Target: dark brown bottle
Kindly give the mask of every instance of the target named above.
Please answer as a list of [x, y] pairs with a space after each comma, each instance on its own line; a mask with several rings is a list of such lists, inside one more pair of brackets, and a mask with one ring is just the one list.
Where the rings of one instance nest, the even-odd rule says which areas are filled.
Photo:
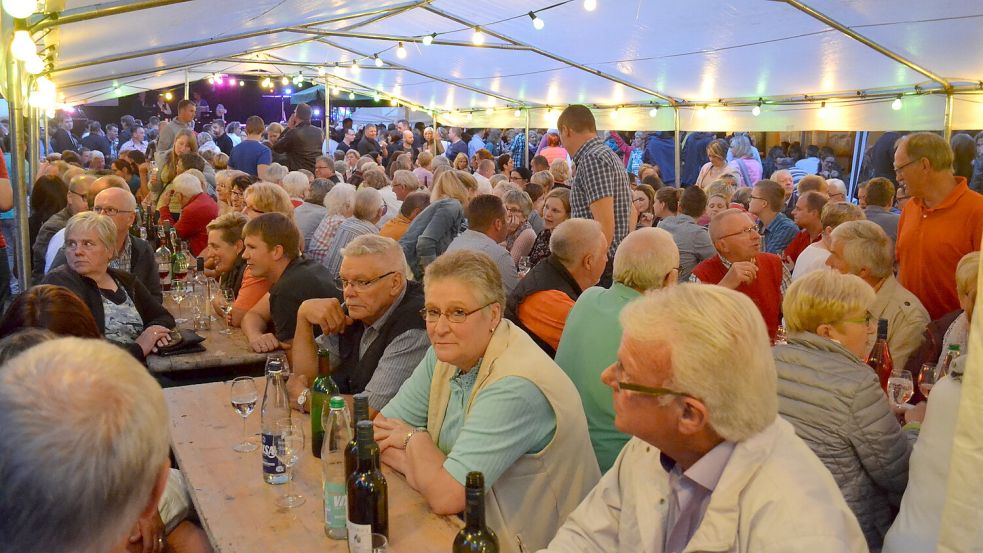
[[[357, 426], [360, 421], [371, 421], [369, 416], [368, 395], [363, 393], [353, 395], [353, 413], [354, 417], [353, 424]], [[345, 455], [345, 466], [346, 474], [350, 475], [355, 470], [357, 462], [357, 432], [354, 432], [355, 437], [346, 448]], [[380, 468], [380, 451], [377, 444], [373, 441], [373, 459], [376, 467]]]
[[356, 429], [358, 449], [358, 458], [355, 471], [347, 479], [348, 531], [349, 551], [353, 553], [372, 553], [372, 533], [382, 534], [388, 537], [388, 492], [386, 479], [373, 460], [373, 450], [379, 449], [373, 438], [373, 426], [371, 421], [360, 421]]
[[475, 471], [467, 473], [465, 492], [466, 496], [465, 515], [465, 525], [456, 536], [453, 543], [452, 553], [498, 553], [499, 549], [497, 537], [492, 530], [485, 526], [485, 499], [484, 480], [482, 472]]

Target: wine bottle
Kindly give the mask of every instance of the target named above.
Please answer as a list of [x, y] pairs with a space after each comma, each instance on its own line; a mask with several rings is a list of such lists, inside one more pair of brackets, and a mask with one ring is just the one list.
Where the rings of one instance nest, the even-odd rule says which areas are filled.
[[893, 364], [887, 340], [888, 330], [888, 321], [885, 319], [878, 319], [877, 339], [865, 363], [872, 368], [878, 376], [880, 384], [883, 390], [887, 391], [887, 384], [893, 369]]
[[371, 421], [365, 420], [356, 425], [356, 439], [358, 446], [358, 457], [356, 469], [347, 479], [348, 518], [347, 523], [349, 549], [350, 553], [372, 553], [372, 533], [382, 534], [388, 537], [388, 501], [387, 482], [373, 459], [373, 449], [379, 449], [373, 438], [373, 426]]
[[[353, 405], [354, 423], [357, 424], [362, 421], [371, 421], [369, 416], [368, 395], [363, 393], [353, 395]], [[346, 474], [351, 474], [355, 470], [357, 462], [357, 440], [353, 439], [346, 450], [345, 457]], [[373, 455], [373, 459], [376, 467], [380, 467], [380, 452], [377, 444], [373, 443], [374, 448]]]
[[323, 410], [330, 398], [340, 392], [329, 376], [325, 374], [317, 376], [311, 386], [310, 394], [311, 402], [310, 413], [311, 411], [311, 441], [312, 451], [315, 457], [320, 458], [321, 454], [322, 446], [326, 430], [322, 425], [322, 416]]
[[160, 244], [155, 253], [155, 257], [158, 268], [158, 273], [162, 291], [166, 292], [171, 289], [172, 276], [171, 271], [171, 261], [172, 251], [167, 244], [167, 234], [162, 225], [158, 229], [158, 236]]
[[473, 471], [468, 473], [466, 477], [465, 494], [466, 503], [465, 508], [465, 527], [461, 529], [455, 538], [453, 544], [452, 553], [498, 553], [499, 549], [497, 537], [491, 529], [485, 526], [484, 480], [482, 472]]

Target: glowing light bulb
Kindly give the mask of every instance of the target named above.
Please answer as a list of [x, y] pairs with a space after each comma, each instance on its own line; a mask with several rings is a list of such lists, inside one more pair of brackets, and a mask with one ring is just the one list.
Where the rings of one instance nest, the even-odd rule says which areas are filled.
[[39, 74], [43, 72], [45, 67], [44, 61], [36, 54], [24, 61], [24, 67], [26, 71], [30, 74], [35, 75]]
[[485, 44], [485, 38], [484, 34], [479, 27], [475, 27], [471, 39], [472, 43], [479, 46]]
[[379, 54], [375, 54], [374, 57], [374, 63], [376, 67], [383, 67], [384, 63], [382, 59], [377, 55]]
[[33, 55], [37, 55], [37, 47], [28, 31], [20, 30], [15, 32], [14, 37], [11, 43], [11, 52], [15, 58], [21, 61], [25, 61]]
[[122, 95], [122, 91], [119, 85], [115, 85], [113, 91], [115, 96], [120, 96]]
[[396, 54], [398, 58], [403, 59], [407, 57], [407, 51], [405, 47], [404, 46], [403, 42], [398, 42], [398, 45], [396, 50]]
[[262, 80], [261, 85], [264, 88], [268, 88], [272, 87], [272, 80], [268, 77], [267, 77]]
[[36, 11], [37, 4], [36, 0], [3, 0], [2, 4], [3, 10], [16, 19], [23, 19], [28, 17]]
[[760, 105], [755, 105], [752, 109], [752, 115], [756, 117], [760, 115], [761, 113], [761, 109]]
[[314, 109], [313, 111], [313, 115], [316, 116], [320, 116], [320, 109]]
[[617, 119], [620, 115], [620, 108], [617, 108], [617, 107], [612, 110], [611, 115], [612, 118]]
[[521, 110], [518, 110], [518, 109], [514, 111], [514, 117], [516, 118], [520, 118], [521, 116]]
[[360, 67], [357, 62], [357, 61], [353, 60], [351, 70], [352, 74], [355, 75], [359, 74], [361, 68]]
[[394, 98], [391, 98], [389, 104], [394, 107], [398, 106], [398, 100]]
[[650, 108], [649, 115], [652, 119], [653, 118], [657, 117], [658, 111], [658, 107], [655, 107], [651, 109]]
[[828, 114], [828, 110], [826, 104], [826, 102], [822, 102], [818, 113], [820, 117], [826, 117]]
[[486, 116], [490, 116], [493, 115], [494, 111], [494, 108], [490, 107], [487, 107], [485, 111]]
[[542, 30], [546, 23], [533, 12], [531, 10], [528, 14], [531, 19], [532, 19], [532, 23], [533, 27], [537, 30]]
[[374, 93], [376, 94], [373, 94], [373, 98], [374, 102], [379, 102], [381, 98], [379, 94], [378, 93]]
[[239, 86], [241, 87], [245, 85], [245, 81], [240, 79], [238, 83]]
[[169, 91], [164, 94], [164, 97], [166, 101], [170, 101], [173, 100], [173, 94]]
[[466, 116], [466, 119], [469, 121], [473, 120], [473, 114], [472, 112], [468, 112]]
[[892, 110], [897, 111], [901, 109], [902, 107], [902, 101], [900, 97], [894, 100], [891, 105]]
[[336, 96], [336, 97], [340, 95], [341, 91], [341, 90], [337, 88], [333, 88], [332, 91], [333, 95]]
[[236, 86], [237, 84], [237, 80], [234, 78], [230, 78], [229, 81], [229, 85], [232, 86]]
[[583, 6], [586, 11], [593, 11], [596, 9], [597, 5], [597, 0], [584, 0], [583, 5]]
[[290, 83], [290, 81], [288, 77], [287, 76], [283, 76], [281, 79], [281, 84], [285, 86], [286, 85]]
[[432, 44], [437, 35], [436, 33], [431, 33], [433, 34], [423, 36], [422, 39], [423, 44], [428, 46]]
[[213, 76], [209, 76], [208, 79], [209, 84], [215, 84], [215, 77]]
[[355, 100], [355, 96], [354, 92], [350, 92], [348, 98], [349, 96], [349, 100]]
[[291, 88], [288, 88], [284, 89], [284, 94], [289, 95], [290, 95], [294, 92], [293, 91]]

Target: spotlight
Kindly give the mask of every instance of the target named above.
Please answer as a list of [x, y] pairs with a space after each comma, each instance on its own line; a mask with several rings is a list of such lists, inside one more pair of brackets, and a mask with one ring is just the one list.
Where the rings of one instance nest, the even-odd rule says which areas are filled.
[[537, 30], [541, 30], [544, 28], [545, 22], [534, 13], [531, 10], [528, 14], [531, 19], [532, 19], [532, 23], [533, 27]]
[[479, 27], [475, 26], [471, 39], [472, 43], [479, 46], [485, 44], [485, 38], [484, 34]]
[[315, 108], [313, 111], [313, 115], [316, 116], [320, 116], [321, 111], [320, 110], [320, 109]]
[[398, 42], [398, 45], [396, 50], [396, 54], [398, 58], [403, 59], [407, 57], [407, 52], [404, 46], [403, 42]]
[[293, 91], [291, 88], [287, 88], [282, 92], [287, 95], [292, 95]]
[[232, 86], [236, 86], [237, 82], [235, 78], [230, 78], [229, 81], [229, 85]]
[[431, 33], [433, 34], [423, 36], [422, 39], [423, 44], [428, 46], [432, 44], [434, 40], [437, 36], [437, 33]]

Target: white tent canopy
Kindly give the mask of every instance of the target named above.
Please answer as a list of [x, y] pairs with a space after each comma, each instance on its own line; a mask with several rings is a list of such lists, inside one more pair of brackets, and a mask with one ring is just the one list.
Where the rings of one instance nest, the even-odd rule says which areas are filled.
[[[600, 110], [599, 125], [606, 128], [673, 129], [674, 109], [661, 109], [650, 118], [652, 106], [679, 107], [679, 128], [693, 130], [835, 130], [942, 129], [950, 92], [952, 128], [983, 128], [983, 94], [979, 94], [983, 57], [971, 53], [983, 50], [983, 7], [978, 0], [897, 0], [889, 4], [851, 0], [785, 0], [694, 0], [672, 3], [647, 0], [597, 0], [597, 9], [586, 11], [582, 0], [415, 1], [382, 0], [373, 6], [350, 0], [311, 2], [304, 0], [162, 0], [155, 7], [58, 25], [43, 40], [57, 51], [52, 78], [69, 102], [80, 103], [184, 84], [186, 70], [192, 82], [214, 73], [317, 76], [317, 68], [326, 68], [328, 85], [375, 93], [439, 113], [440, 120], [471, 125], [522, 126], [527, 107], [532, 126], [549, 126], [564, 105], [584, 102]], [[83, 0], [65, 0], [61, 16], [104, 12], [128, 1], [104, 4]], [[476, 24], [486, 34], [483, 48], [470, 41]], [[531, 24], [530, 9], [546, 24], [540, 31]], [[905, 93], [903, 109], [894, 111], [890, 102]], [[421, 36], [438, 33], [432, 45], [421, 44]], [[408, 54], [402, 60], [395, 53], [401, 40]], [[378, 69], [373, 62], [376, 53], [386, 64]], [[760, 98], [762, 115], [751, 115]], [[360, 63], [357, 74], [349, 66], [354, 59]], [[848, 35], [860, 33], [870, 44]]]

